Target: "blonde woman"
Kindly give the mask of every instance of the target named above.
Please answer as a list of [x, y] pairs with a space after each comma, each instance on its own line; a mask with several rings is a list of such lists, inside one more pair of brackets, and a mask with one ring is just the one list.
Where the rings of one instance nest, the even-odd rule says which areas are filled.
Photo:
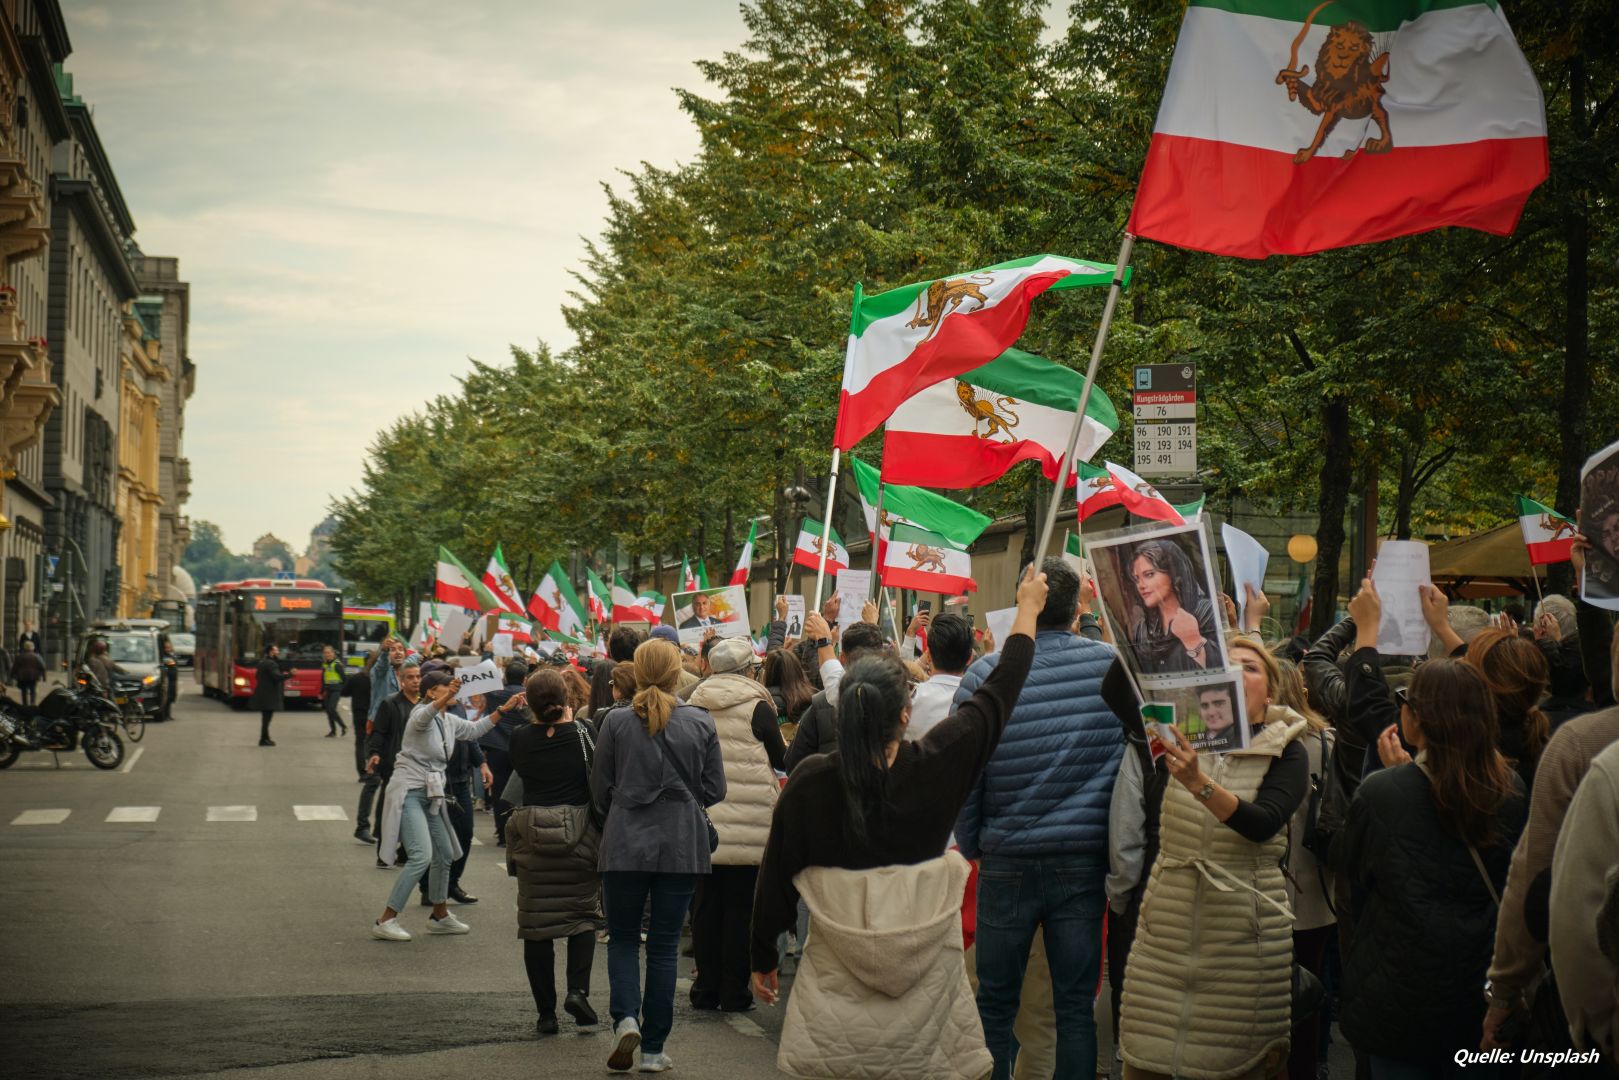
[[1159, 854], [1152, 868], [1125, 977], [1120, 1026], [1126, 1080], [1150, 1080], [1171, 1076], [1203, 1080], [1258, 1080], [1280, 1074], [1290, 1046], [1292, 931], [1294, 919], [1281, 866], [1287, 847], [1287, 823], [1304, 800], [1309, 783], [1308, 756], [1301, 739], [1308, 726], [1304, 718], [1277, 701], [1282, 677], [1275, 658], [1252, 640], [1233, 636], [1227, 643], [1232, 662], [1241, 667], [1245, 705], [1252, 734], [1248, 747], [1216, 756], [1200, 755], [1180, 733], [1166, 752], [1171, 779], [1162, 806]]
[[[663, 1048], [672, 1027], [679, 933], [699, 876], [711, 872], [711, 846], [705, 809], [725, 799], [727, 784], [714, 721], [704, 709], [680, 703], [674, 695], [682, 665], [678, 647], [658, 638], [638, 645], [634, 655], [635, 692], [630, 705], [613, 708], [603, 717], [591, 781], [592, 798], [604, 823], [598, 867], [603, 873], [604, 905], [609, 931], [608, 966], [614, 1045], [607, 1063], [610, 1070], [629, 1071], [638, 1046], [642, 1051], [641, 1072], [663, 1072], [673, 1065]], [[643, 997], [640, 969], [641, 915], [649, 900], [651, 913], [646, 944], [646, 984]]]

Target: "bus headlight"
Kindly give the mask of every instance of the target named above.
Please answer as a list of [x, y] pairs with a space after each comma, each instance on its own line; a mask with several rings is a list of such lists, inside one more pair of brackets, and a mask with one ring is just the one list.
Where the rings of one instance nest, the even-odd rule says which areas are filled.
[[238, 676], [233, 678], [233, 685], [240, 687], [244, 687], [248, 685], [248, 680], [244, 677]]

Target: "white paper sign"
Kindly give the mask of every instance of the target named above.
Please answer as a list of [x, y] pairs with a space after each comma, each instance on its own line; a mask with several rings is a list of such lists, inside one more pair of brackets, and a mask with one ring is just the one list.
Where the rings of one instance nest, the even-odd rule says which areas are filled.
[[1239, 630], [1243, 627], [1247, 600], [1247, 586], [1251, 586], [1256, 593], [1263, 592], [1264, 579], [1270, 553], [1250, 535], [1226, 522], [1221, 527], [1222, 537], [1233, 578], [1234, 596], [1238, 611]]
[[842, 601], [839, 612], [838, 628], [840, 632], [848, 626], [860, 621], [863, 606], [870, 597], [872, 572], [868, 570], [842, 569], [837, 574], [836, 590]]
[[441, 626], [439, 639], [452, 653], [460, 646], [463, 636], [471, 629], [476, 618], [476, 614], [454, 606], [441, 606], [439, 610]]
[[993, 637], [993, 644], [997, 651], [1003, 649], [1007, 640], [1011, 634], [1011, 630], [1018, 609], [1014, 606], [985, 613], [985, 618], [988, 630]]
[[462, 682], [456, 697], [457, 701], [464, 701], [475, 695], [501, 689], [502, 678], [493, 661], [488, 659], [475, 665], [461, 668], [457, 674]]
[[515, 655], [514, 648], [513, 635], [508, 632], [494, 634], [490, 641], [491, 654], [497, 658], [510, 658]]
[[1419, 586], [1431, 583], [1428, 545], [1419, 541], [1384, 540], [1380, 544], [1372, 579], [1381, 600], [1382, 616], [1377, 639], [1377, 649], [1383, 655], [1417, 656], [1425, 654], [1429, 648], [1430, 632], [1422, 613]]
[[804, 635], [803, 627], [806, 610], [806, 604], [804, 598], [800, 595], [784, 595], [787, 609], [785, 635], [786, 639], [802, 639]]

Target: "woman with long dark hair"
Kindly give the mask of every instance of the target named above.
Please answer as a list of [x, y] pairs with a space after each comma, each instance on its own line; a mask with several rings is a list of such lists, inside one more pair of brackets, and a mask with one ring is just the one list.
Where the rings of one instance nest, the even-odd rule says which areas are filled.
[[1132, 547], [1126, 569], [1140, 606], [1129, 630], [1130, 644], [1145, 673], [1170, 673], [1196, 671], [1217, 666], [1220, 660], [1216, 636], [1219, 631], [1213, 603], [1196, 575], [1191, 559], [1177, 543], [1166, 539], [1145, 541]]
[[1405, 755], [1392, 728], [1378, 742], [1386, 767], [1363, 781], [1330, 852], [1336, 871], [1348, 877], [1351, 906], [1339, 916], [1352, 924], [1340, 1018], [1342, 1030], [1358, 1051], [1368, 1056], [1373, 1080], [1450, 1073], [1455, 1051], [1480, 1047], [1486, 1004], [1483, 992], [1494, 941], [1499, 894], [1528, 811], [1523, 784], [1498, 749], [1497, 703], [1481, 673], [1472, 665], [1443, 658], [1420, 665], [1399, 705], [1399, 736], [1418, 751], [1414, 763]]
[[795, 725], [802, 714], [809, 706], [816, 691], [795, 653], [779, 648], [771, 651], [765, 656], [759, 680], [770, 693], [782, 723]]
[[902, 738], [909, 715], [909, 685], [903, 667], [890, 654], [866, 655], [852, 664], [838, 685], [838, 749], [805, 759], [795, 770], [775, 809], [755, 892], [752, 927], [753, 992], [768, 1003], [777, 1000], [778, 935], [794, 926], [800, 889], [811, 914], [811, 928], [791, 994], [778, 1057], [779, 1067], [797, 1076], [868, 1075], [977, 1079], [993, 1066], [965, 971], [959, 913], [969, 869], [959, 852], [945, 850], [957, 815], [999, 739], [1033, 662], [1036, 619], [1046, 602], [1046, 577], [1029, 568], [1017, 590], [1017, 613], [998, 665], [975, 693], [917, 742]]
[[1532, 789], [1535, 770], [1541, 753], [1550, 736], [1550, 719], [1540, 706], [1550, 681], [1550, 670], [1543, 653], [1535, 644], [1507, 630], [1492, 628], [1481, 631], [1468, 645], [1464, 661], [1479, 671], [1496, 704], [1498, 725], [1498, 748], [1513, 766], [1522, 780], [1526, 791]]
[[590, 690], [588, 704], [579, 714], [580, 718], [600, 720], [616, 702], [613, 690], [613, 671], [617, 665], [610, 661], [598, 661], [593, 667], [590, 679]]
[[597, 862], [600, 832], [590, 807], [590, 779], [597, 734], [594, 724], [573, 714], [562, 677], [554, 669], [543, 668], [528, 676], [523, 690], [532, 722], [513, 734], [510, 741], [512, 767], [523, 783], [523, 806], [513, 812], [507, 823], [507, 867], [518, 879], [518, 936], [523, 940], [525, 967], [538, 1014], [536, 1029], [541, 1036], [558, 1033], [554, 941], [566, 938], [566, 996], [563, 1007], [580, 1027], [593, 1027], [599, 1020], [588, 1000], [601, 893]]

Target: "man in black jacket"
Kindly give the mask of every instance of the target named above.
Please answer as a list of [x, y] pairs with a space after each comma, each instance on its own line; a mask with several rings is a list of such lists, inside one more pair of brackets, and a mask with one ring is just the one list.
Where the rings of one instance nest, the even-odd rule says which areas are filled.
[[[387, 787], [411, 711], [417, 703], [421, 676], [420, 667], [414, 659], [408, 659], [397, 669], [400, 691], [380, 703], [372, 720], [366, 746], [367, 769], [382, 777], [376, 797], [377, 817], [380, 825]], [[390, 869], [393, 859], [384, 860], [380, 848], [381, 827], [377, 832], [377, 864], [379, 869]]]
[[[478, 742], [482, 749], [491, 775], [488, 804], [493, 810], [495, 821], [495, 837], [497, 846], [504, 846], [504, 828], [514, 808], [500, 798], [513, 770], [509, 750], [511, 734], [528, 721], [527, 711], [515, 705]], [[521, 693], [528, 674], [528, 666], [521, 661], [513, 660], [505, 667], [503, 687], [484, 694], [486, 712], [495, 713], [511, 699]]]
[[[785, 763], [789, 773], [806, 757], [835, 750], [837, 741], [837, 721], [836, 702], [824, 689], [817, 692], [802, 717], [794, 739], [786, 754]], [[857, 622], [847, 627], [842, 634], [842, 663], [846, 667], [864, 653], [882, 650], [886, 643], [880, 630], [873, 623]], [[812, 627], [826, 626], [813, 615], [806, 619], [806, 633], [813, 632]]]

